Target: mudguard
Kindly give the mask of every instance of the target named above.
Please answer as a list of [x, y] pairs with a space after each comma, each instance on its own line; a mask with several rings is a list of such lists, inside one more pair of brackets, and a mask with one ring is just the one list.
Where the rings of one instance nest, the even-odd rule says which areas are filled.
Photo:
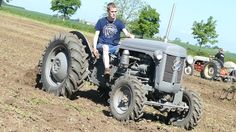
[[71, 31], [69, 32], [74, 34], [79, 38], [77, 39], [82, 39], [82, 44], [87, 47], [85, 47], [85, 51], [89, 56], [89, 58], [94, 58], [94, 54], [92, 53], [92, 49], [86, 37], [85, 38], [85, 34], [84, 36], [81, 32], [77, 31]]

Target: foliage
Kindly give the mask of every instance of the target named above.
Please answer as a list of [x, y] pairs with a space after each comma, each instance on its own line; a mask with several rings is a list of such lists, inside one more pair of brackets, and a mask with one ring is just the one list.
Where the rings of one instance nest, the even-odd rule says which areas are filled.
[[[0, 8], [3, 4], [7, 4], [3, 1], [5, 0], [0, 0]], [[12, 0], [6, 0], [6, 2], [10, 2]]]
[[51, 10], [56, 11], [57, 11], [62, 14], [64, 19], [68, 19], [70, 16], [74, 14], [81, 5], [81, 4], [80, 0], [52, 0], [51, 3]]
[[154, 9], [149, 6], [145, 6], [141, 11], [139, 18], [131, 23], [131, 28], [134, 34], [141, 35], [142, 39], [145, 36], [149, 37], [153, 37], [155, 34], [159, 32], [159, 26], [160, 28], [159, 21], [159, 13], [157, 13], [156, 9]]
[[[175, 41], [170, 41], [170, 43], [176, 44], [181, 46], [185, 48], [186, 48], [187, 52], [188, 55], [197, 56], [204, 56], [208, 57], [213, 56], [218, 52], [218, 49], [215, 49], [215, 47], [212, 48], [202, 47], [197, 46], [183, 42], [179, 41], [177, 41], [173, 40]], [[223, 54], [225, 54], [225, 61], [234, 61], [232, 62], [236, 63], [236, 54], [234, 53], [232, 53], [227, 51]]]
[[212, 45], [218, 42], [216, 39], [218, 36], [218, 34], [216, 32], [216, 21], [215, 19], [214, 21], [212, 16], [210, 16], [205, 24], [203, 21], [199, 22], [194, 21], [192, 29], [193, 30], [192, 34], [194, 35], [194, 39], [197, 39], [199, 46], [202, 47], [202, 45], [206, 45], [208, 43], [212, 44]]
[[153, 38], [156, 40], [161, 41], [165, 42], [164, 41], [164, 38], [160, 36], [157, 36]]
[[217, 46], [215, 46], [211, 48], [215, 49], [219, 49], [219, 47]]
[[113, 2], [115, 3], [118, 9], [117, 18], [121, 19], [124, 23], [128, 24], [131, 21], [138, 18], [136, 17], [138, 16], [140, 11], [145, 5], [146, 4], [142, 1], [144, 0], [114, 0]]

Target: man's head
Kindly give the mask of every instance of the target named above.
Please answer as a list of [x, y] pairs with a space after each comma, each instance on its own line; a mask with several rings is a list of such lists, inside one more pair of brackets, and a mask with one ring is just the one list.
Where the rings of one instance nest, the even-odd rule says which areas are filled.
[[116, 5], [112, 2], [110, 3], [108, 3], [107, 8], [108, 15], [109, 19], [113, 19], [112, 20], [116, 19], [116, 15], [117, 11]]
[[224, 52], [223, 48], [219, 48], [219, 52], [221, 53], [225, 53]]

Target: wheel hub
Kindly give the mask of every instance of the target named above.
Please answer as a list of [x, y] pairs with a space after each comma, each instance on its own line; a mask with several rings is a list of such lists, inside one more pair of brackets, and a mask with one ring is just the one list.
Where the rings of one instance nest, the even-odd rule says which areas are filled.
[[61, 67], [61, 63], [59, 59], [57, 58], [53, 60], [52, 73], [54, 74], [58, 73]]
[[128, 103], [129, 101], [127, 95], [123, 95], [120, 100], [119, 103], [120, 101], [120, 105], [119, 106], [122, 111], [126, 111], [128, 108]]
[[190, 68], [189, 66], [185, 68], [185, 72], [188, 74], [190, 74], [192, 69], [191, 70], [191, 66]]
[[127, 111], [129, 107], [130, 99], [131, 94], [129, 90], [120, 89], [120, 91], [117, 91], [115, 101], [116, 110], [119, 114], [123, 114]]
[[66, 78], [67, 74], [68, 65], [66, 56], [63, 52], [59, 52], [61, 53], [58, 53], [52, 61], [52, 65], [51, 70], [52, 75], [55, 79], [56, 81], [61, 82]]
[[210, 74], [208, 75], [213, 75], [214, 73], [214, 68], [210, 67], [208, 73]]

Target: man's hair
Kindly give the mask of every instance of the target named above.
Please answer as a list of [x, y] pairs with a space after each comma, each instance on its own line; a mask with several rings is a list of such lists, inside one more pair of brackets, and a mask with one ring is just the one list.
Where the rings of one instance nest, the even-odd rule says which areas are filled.
[[107, 11], [111, 10], [109, 9], [112, 8], [116, 8], [116, 6], [114, 2], [111, 2], [107, 4]]

